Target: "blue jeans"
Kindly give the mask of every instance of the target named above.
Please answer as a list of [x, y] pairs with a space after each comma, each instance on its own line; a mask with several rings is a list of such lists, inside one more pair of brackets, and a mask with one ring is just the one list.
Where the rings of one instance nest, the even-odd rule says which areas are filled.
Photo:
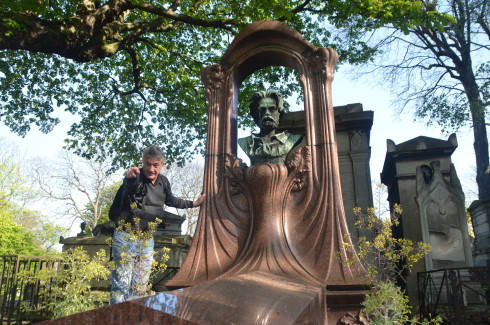
[[150, 275], [154, 248], [154, 242], [153, 238], [147, 240], [139, 239], [131, 239], [129, 233], [119, 230], [115, 230], [112, 243], [113, 257], [115, 268], [112, 272], [112, 286], [110, 292], [110, 305], [140, 297], [146, 294], [146, 290]]

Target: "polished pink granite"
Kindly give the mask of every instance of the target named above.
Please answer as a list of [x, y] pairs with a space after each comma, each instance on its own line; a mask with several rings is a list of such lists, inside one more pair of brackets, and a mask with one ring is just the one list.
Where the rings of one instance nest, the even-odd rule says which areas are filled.
[[46, 325], [77, 325], [94, 324], [115, 325], [138, 324], [152, 325], [169, 324], [270, 324], [324, 324], [326, 317], [325, 291], [323, 287], [263, 272], [255, 272], [247, 274], [212, 281], [196, 286], [158, 294], [58, 319], [42, 323]]

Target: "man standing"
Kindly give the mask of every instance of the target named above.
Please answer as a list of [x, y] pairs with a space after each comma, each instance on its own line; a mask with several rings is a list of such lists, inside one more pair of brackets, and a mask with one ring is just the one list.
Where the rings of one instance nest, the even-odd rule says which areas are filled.
[[[160, 173], [165, 164], [165, 156], [159, 147], [152, 145], [145, 149], [143, 156], [143, 168], [133, 167], [126, 169], [122, 192], [123, 197], [120, 220], [131, 226], [132, 230], [146, 231], [148, 227], [148, 223], [155, 222], [157, 218], [163, 219], [164, 205], [180, 208], [200, 207], [206, 195], [202, 195], [195, 201], [184, 200], [173, 196], [168, 179]], [[152, 235], [147, 238], [135, 238], [134, 234], [118, 228], [114, 231], [113, 242], [113, 257], [116, 269], [112, 272], [112, 282], [110, 303], [113, 304], [140, 297], [145, 294], [150, 274], [154, 248], [154, 241]]]
[[257, 134], [253, 134], [247, 137], [238, 139], [238, 144], [251, 160], [251, 165], [255, 165], [259, 163], [264, 163], [285, 164], [288, 158], [288, 154], [293, 151], [292, 148], [299, 148], [302, 139], [302, 135], [294, 135], [286, 131], [280, 133], [276, 133], [280, 118], [284, 115], [283, 106], [283, 100], [281, 94], [274, 90], [260, 91], [253, 94], [250, 105], [250, 114], [261, 131]]

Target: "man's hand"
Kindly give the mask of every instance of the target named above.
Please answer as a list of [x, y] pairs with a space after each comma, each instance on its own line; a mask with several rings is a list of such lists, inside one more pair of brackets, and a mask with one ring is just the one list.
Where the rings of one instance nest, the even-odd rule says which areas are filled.
[[138, 177], [140, 173], [140, 169], [137, 167], [130, 167], [130, 168], [126, 170], [125, 175], [126, 178], [134, 178]]
[[205, 194], [201, 194], [199, 198], [197, 200], [193, 201], [193, 207], [197, 207], [201, 206], [204, 201], [206, 196]]

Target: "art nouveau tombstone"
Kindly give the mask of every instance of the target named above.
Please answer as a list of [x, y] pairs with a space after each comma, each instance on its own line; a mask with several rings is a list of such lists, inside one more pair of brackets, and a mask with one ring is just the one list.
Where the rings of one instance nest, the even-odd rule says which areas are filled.
[[[341, 194], [331, 89], [337, 54], [333, 49], [314, 47], [298, 33], [284, 24], [274, 21], [262, 21], [251, 24], [238, 34], [219, 63], [203, 69], [202, 76], [209, 104], [204, 189], [207, 199], [201, 208], [195, 236], [187, 257], [178, 274], [166, 286], [181, 289], [108, 307], [118, 319], [135, 317], [132, 308], [149, 324], [183, 323], [188, 324], [339, 324], [360, 309], [365, 287], [368, 281], [357, 257], [342, 244], [350, 243]], [[287, 165], [263, 163], [248, 168], [236, 157], [237, 139], [237, 97], [241, 81], [254, 72], [270, 65], [279, 65], [298, 70], [304, 94], [305, 110], [306, 146], [297, 151]]]
[[[343, 241], [350, 241], [343, 208], [339, 176], [332, 101], [331, 84], [338, 54], [332, 49], [314, 47], [298, 33], [282, 23], [271, 21], [261, 21], [246, 27], [235, 39], [219, 63], [206, 68], [201, 72], [209, 105], [209, 114], [204, 190], [207, 195], [205, 204], [201, 208], [196, 234], [187, 258], [180, 271], [168, 284], [168, 288], [180, 288], [254, 272], [263, 272], [322, 286], [327, 286], [327, 290], [340, 289], [348, 291], [358, 289], [368, 282], [356, 256], [344, 248]], [[306, 146], [297, 152], [287, 165], [263, 164], [247, 168], [236, 156], [237, 136], [237, 98], [240, 84], [247, 76], [260, 69], [272, 65], [280, 65], [292, 68], [299, 72], [304, 95], [306, 122]]]
[[[314, 47], [298, 33], [285, 25], [274, 21], [262, 21], [248, 26], [237, 36], [219, 63], [203, 70], [202, 77], [209, 102], [209, 117], [204, 186], [207, 199], [200, 212], [200, 217], [195, 237], [188, 256], [180, 271], [170, 283], [170, 287], [187, 287], [222, 277], [254, 271], [263, 271], [297, 278], [314, 283], [339, 286], [366, 284], [362, 268], [357, 264], [357, 259], [344, 249], [342, 243], [348, 235], [341, 195], [331, 93], [331, 84], [338, 54], [332, 49]], [[288, 165], [261, 164], [247, 169], [235, 156], [237, 137], [237, 96], [241, 82], [252, 72], [271, 65], [284, 65], [300, 72], [304, 96], [306, 120], [306, 146], [298, 152]], [[347, 260], [355, 261], [353, 266], [348, 266]], [[340, 252], [340, 259], [334, 256], [334, 252]]]

